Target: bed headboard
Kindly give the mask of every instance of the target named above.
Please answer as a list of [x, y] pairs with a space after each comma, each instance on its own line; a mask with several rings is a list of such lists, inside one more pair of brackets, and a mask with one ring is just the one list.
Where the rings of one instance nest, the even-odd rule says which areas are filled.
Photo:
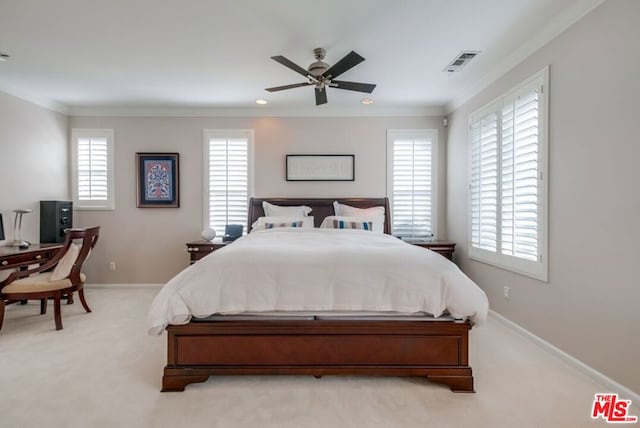
[[385, 216], [384, 233], [389, 234], [391, 233], [390, 211], [388, 198], [384, 197], [382, 198], [333, 198], [329, 199], [311, 198], [251, 198], [249, 202], [248, 217], [248, 230], [257, 219], [265, 215], [262, 205], [263, 201], [282, 206], [292, 206], [305, 205], [312, 208], [310, 215], [314, 217], [314, 223], [315, 227], [319, 227], [325, 217], [334, 215], [333, 201], [359, 208], [370, 208], [376, 206], [385, 206]]

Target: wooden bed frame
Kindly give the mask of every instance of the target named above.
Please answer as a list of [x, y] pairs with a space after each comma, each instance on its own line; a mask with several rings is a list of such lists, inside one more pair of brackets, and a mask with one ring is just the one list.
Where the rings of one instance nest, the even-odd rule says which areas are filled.
[[[423, 376], [434, 382], [446, 384], [455, 392], [474, 392], [472, 370], [468, 363], [468, 333], [472, 326], [470, 322], [452, 321], [432, 321], [308, 320], [279, 320], [256, 320], [192, 321], [187, 325], [168, 325], [168, 357], [162, 381], [162, 391], [183, 391], [188, 384], [206, 381], [210, 375], [231, 375], [286, 374], [322, 376], [327, 375], [368, 375]], [[327, 215], [333, 215], [333, 200], [353, 206], [363, 208], [383, 205], [389, 214], [388, 198], [310, 199], [252, 198], [249, 207], [249, 226], [259, 217], [265, 215], [261, 205], [263, 200], [279, 205], [309, 205], [313, 210], [314, 221], [317, 227]], [[386, 215], [385, 232], [390, 232], [390, 218]]]

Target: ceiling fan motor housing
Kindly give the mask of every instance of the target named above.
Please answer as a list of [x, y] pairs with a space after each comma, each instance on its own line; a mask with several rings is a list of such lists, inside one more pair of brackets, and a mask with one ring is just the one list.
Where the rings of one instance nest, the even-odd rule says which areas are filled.
[[322, 61], [317, 61], [309, 65], [308, 70], [311, 75], [315, 77], [319, 77], [329, 68], [329, 64], [326, 63]]
[[308, 68], [308, 73], [317, 78], [321, 76], [329, 68], [329, 64], [322, 61], [326, 54], [326, 50], [323, 48], [317, 48], [313, 50], [314, 56], [317, 61], [310, 64]]

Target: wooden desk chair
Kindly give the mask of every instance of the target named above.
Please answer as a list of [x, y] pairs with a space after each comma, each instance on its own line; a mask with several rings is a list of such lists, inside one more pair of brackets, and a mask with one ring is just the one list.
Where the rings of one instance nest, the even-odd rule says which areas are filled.
[[[2, 327], [5, 309], [5, 299], [9, 302], [37, 299], [41, 301], [41, 314], [46, 313], [47, 299], [54, 299], [54, 314], [56, 330], [62, 330], [61, 309], [60, 301], [63, 296], [71, 296], [73, 292], [77, 291], [83, 307], [87, 312], [91, 312], [84, 296], [83, 286], [86, 278], [81, 272], [82, 265], [95, 245], [98, 239], [100, 227], [94, 227], [85, 229], [70, 229], [66, 235], [64, 244], [60, 251], [49, 261], [35, 269], [14, 271], [6, 280], [0, 282], [0, 330]], [[81, 244], [73, 242], [82, 240]]]

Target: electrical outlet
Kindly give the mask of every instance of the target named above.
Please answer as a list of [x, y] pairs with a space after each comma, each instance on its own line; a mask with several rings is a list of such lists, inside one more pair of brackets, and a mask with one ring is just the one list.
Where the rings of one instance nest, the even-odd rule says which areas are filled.
[[503, 296], [505, 300], [510, 300], [510, 291], [511, 291], [510, 287], [506, 286], [504, 286], [503, 292]]
[[116, 271], [116, 263], [114, 261], [110, 261], [112, 262], [109, 262], [109, 271]]

